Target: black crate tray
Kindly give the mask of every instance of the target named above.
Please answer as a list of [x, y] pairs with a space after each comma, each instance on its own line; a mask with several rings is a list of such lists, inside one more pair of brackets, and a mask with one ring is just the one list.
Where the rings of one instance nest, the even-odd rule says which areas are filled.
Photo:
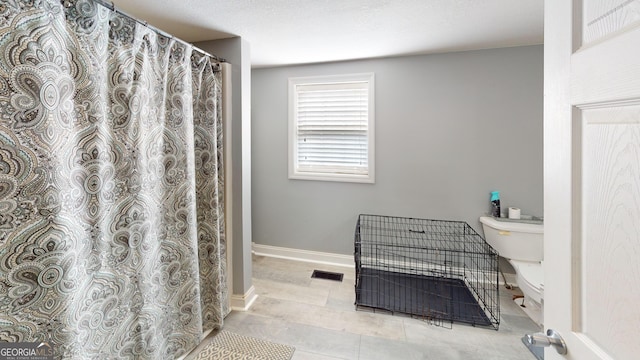
[[458, 322], [470, 324], [476, 326], [492, 326], [492, 322], [487, 317], [466, 285], [463, 280], [430, 276], [401, 273], [367, 268], [361, 268], [360, 287], [356, 294], [356, 305], [408, 314], [432, 320]]

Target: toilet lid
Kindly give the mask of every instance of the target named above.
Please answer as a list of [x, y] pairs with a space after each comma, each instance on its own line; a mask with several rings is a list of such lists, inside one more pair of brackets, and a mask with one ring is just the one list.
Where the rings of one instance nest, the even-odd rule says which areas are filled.
[[512, 264], [518, 268], [517, 270], [520, 274], [521, 278], [526, 281], [532, 287], [541, 292], [544, 288], [544, 269], [542, 263], [535, 263], [531, 262], [519, 261], [512, 260]]

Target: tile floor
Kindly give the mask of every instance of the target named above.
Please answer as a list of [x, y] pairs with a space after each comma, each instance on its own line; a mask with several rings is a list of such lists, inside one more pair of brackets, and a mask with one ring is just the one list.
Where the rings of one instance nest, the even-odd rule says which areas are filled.
[[[253, 283], [259, 297], [248, 312], [233, 311], [225, 320], [224, 329], [236, 333], [290, 345], [296, 348], [293, 360], [330, 360], [427, 359], [450, 360], [458, 359], [525, 360], [536, 360], [520, 340], [523, 334], [541, 330], [511, 299], [512, 292], [502, 287], [500, 295], [501, 307], [501, 321], [499, 331], [454, 323], [446, 328], [432, 325], [422, 320], [396, 314], [355, 310], [354, 272], [352, 268], [332, 266], [266, 257], [254, 256], [253, 269]], [[314, 269], [344, 273], [343, 282], [310, 278]], [[198, 351], [194, 351], [189, 358], [194, 357]]]

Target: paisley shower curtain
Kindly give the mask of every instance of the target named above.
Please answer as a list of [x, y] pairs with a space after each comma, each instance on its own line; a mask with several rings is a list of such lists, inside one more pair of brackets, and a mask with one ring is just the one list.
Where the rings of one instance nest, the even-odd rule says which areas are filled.
[[222, 170], [221, 75], [213, 58], [92, 0], [3, 0], [0, 4], [0, 342], [47, 342], [53, 346], [57, 359], [175, 359], [196, 346], [206, 331], [220, 327], [229, 307], [227, 303]]

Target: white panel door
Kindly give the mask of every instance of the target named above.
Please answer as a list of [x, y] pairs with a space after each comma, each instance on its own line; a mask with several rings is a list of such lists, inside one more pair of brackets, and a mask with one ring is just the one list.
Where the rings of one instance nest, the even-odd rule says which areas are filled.
[[557, 331], [567, 344], [567, 355], [560, 355], [552, 348], [545, 349], [545, 359], [640, 359], [640, 34], [640, 0], [546, 0], [545, 5], [545, 238], [545, 303], [544, 326]]

